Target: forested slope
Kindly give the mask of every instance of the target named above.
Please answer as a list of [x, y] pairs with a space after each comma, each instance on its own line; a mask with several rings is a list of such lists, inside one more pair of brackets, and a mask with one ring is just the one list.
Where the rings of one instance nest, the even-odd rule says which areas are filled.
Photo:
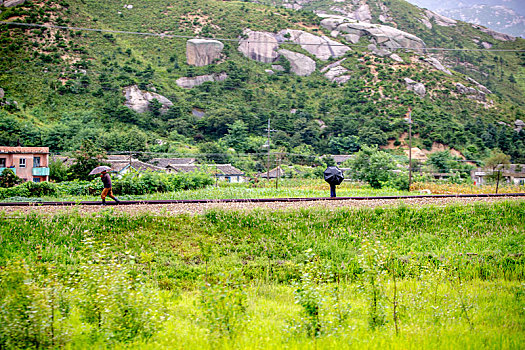
[[[272, 143], [283, 151], [313, 154], [353, 152], [365, 143], [406, 147], [403, 134], [407, 128], [403, 118], [409, 106], [413, 109], [415, 146], [430, 148], [436, 142], [458, 149], [467, 157], [478, 159], [497, 146], [517, 161], [525, 161], [525, 131], [516, 132], [513, 125], [517, 119], [524, 119], [524, 52], [452, 51], [396, 51], [402, 62], [372, 54], [367, 37], [353, 44], [340, 37], [334, 39], [351, 48], [340, 65], [349, 72], [349, 81], [340, 84], [327, 78], [321, 69], [341, 59], [335, 57], [323, 61], [293, 43], [283, 43], [281, 47], [306, 55], [316, 62], [317, 68], [310, 76], [299, 76], [291, 72], [285, 60], [277, 61], [285, 71], [272, 70], [272, 64], [253, 61], [239, 52], [236, 39], [243, 36], [244, 29], [276, 33], [284, 29], [297, 29], [317, 35], [330, 36], [330, 31], [320, 25], [322, 19], [306, 8], [300, 11], [245, 2], [152, 0], [129, 5], [122, 2], [83, 0], [27, 1], [21, 6], [1, 9], [0, 20], [7, 21], [160, 34], [165, 37], [8, 25], [0, 25], [0, 87], [5, 91], [0, 112], [0, 144], [46, 145], [56, 152], [77, 149], [84, 139], [92, 139], [107, 151], [151, 151], [178, 152], [183, 148], [211, 153], [234, 152], [241, 153], [260, 152], [269, 117], [274, 130]], [[428, 47], [480, 48], [487, 43], [494, 49], [524, 49], [524, 40], [503, 41], [461, 22], [452, 27], [433, 24], [431, 30], [410, 13], [419, 9], [406, 2], [386, 1], [389, 17], [382, 22], [420, 37]], [[221, 59], [207, 66], [196, 67], [186, 64], [186, 40], [195, 36], [220, 38], [224, 45]], [[138, 113], [125, 106], [124, 88], [134, 85], [145, 91], [157, 92], [174, 103], [169, 109], [152, 102], [146, 112]], [[226, 73], [225, 81], [208, 82], [190, 89], [178, 87], [177, 78]], [[493, 92], [481, 98], [458, 92], [457, 86], [478, 87], [461, 73], [469, 74]], [[431, 54], [455, 69], [447, 75], [424, 61]], [[406, 77], [424, 85], [427, 93], [421, 95], [407, 89]], [[369, 1], [373, 23], [384, 11]]]

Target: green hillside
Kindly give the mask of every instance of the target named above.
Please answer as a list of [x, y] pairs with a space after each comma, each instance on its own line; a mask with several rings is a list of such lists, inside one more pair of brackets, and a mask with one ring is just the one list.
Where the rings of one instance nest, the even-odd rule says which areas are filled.
[[[186, 64], [186, 37], [197, 36], [237, 40], [245, 28], [275, 33], [286, 28], [303, 30], [318, 35], [331, 34], [319, 25], [321, 19], [306, 9], [299, 11], [245, 2], [152, 0], [133, 4], [129, 9], [124, 2], [81, 0], [57, 1], [29, 1], [18, 7], [1, 9], [0, 20], [19, 22], [147, 33], [164, 33], [166, 37], [72, 30], [61, 30], [0, 24], [0, 86], [5, 92], [0, 111], [0, 144], [46, 145], [54, 151], [74, 150], [86, 139], [91, 139], [109, 152], [140, 151], [230, 153], [254, 153], [261, 150], [268, 118], [272, 119], [272, 145], [286, 152], [316, 154], [354, 152], [364, 143], [405, 147], [402, 136], [407, 127], [403, 119], [408, 107], [413, 107], [415, 146], [430, 149], [435, 141], [455, 148], [471, 159], [482, 159], [490, 149], [499, 148], [511, 156], [515, 162], [525, 161], [525, 131], [513, 131], [515, 119], [525, 119], [524, 77], [525, 53], [466, 51], [452, 52], [442, 57], [444, 63], [456, 62], [453, 75], [447, 75], [423, 62], [419, 54], [407, 51], [396, 52], [405, 62], [397, 64], [390, 58], [372, 55], [366, 47], [369, 42], [363, 39], [348, 52], [342, 65], [353, 77], [344, 84], [331, 83], [319, 70], [338, 59], [320, 61], [297, 45], [285, 44], [280, 47], [306, 54], [317, 62], [317, 70], [309, 76], [301, 77], [287, 71], [267, 74], [272, 65], [249, 60], [238, 51], [236, 41], [224, 40], [223, 60], [201, 68]], [[433, 26], [432, 30], [410, 18], [417, 8], [404, 2], [390, 1], [388, 4], [394, 25], [423, 39], [428, 47], [480, 48], [472, 39], [493, 43], [492, 49], [524, 49], [524, 40], [501, 42], [465, 24], [449, 27]], [[143, 90], [155, 91], [174, 103], [165, 113], [154, 102], [148, 111], [139, 115], [124, 105], [123, 87], [136, 84]], [[472, 86], [462, 73], [468, 74], [493, 91], [484, 103], [456, 93], [455, 83]], [[177, 87], [176, 79], [223, 72], [229, 76], [222, 82], [208, 82], [191, 89]], [[405, 77], [425, 85], [427, 93], [422, 98], [405, 87]], [[192, 115], [192, 110], [202, 111], [204, 116]], [[320, 1], [310, 5], [321, 6], [324, 2]]]

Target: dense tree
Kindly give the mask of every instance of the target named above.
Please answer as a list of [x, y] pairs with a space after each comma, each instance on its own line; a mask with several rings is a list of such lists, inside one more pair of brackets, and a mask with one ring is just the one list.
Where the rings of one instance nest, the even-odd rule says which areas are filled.
[[378, 146], [363, 146], [360, 151], [356, 153], [354, 158], [349, 161], [350, 173], [352, 179], [364, 181], [370, 184], [374, 188], [381, 188], [383, 183], [388, 181], [392, 175], [392, 171], [395, 167], [395, 163], [391, 155], [383, 151], [378, 150]]
[[351, 136], [339, 137], [340, 136], [335, 137], [331, 137], [329, 143], [329, 149], [332, 154], [344, 154], [353, 153], [359, 151], [360, 147], [360, 142], [359, 137], [353, 135], [349, 135]]
[[229, 126], [228, 133], [224, 138], [224, 140], [228, 146], [234, 149], [238, 152], [245, 152], [247, 148], [248, 144], [248, 128], [245, 123], [241, 120], [237, 120]]
[[72, 153], [75, 160], [74, 164], [69, 168], [69, 177], [72, 179], [90, 180], [93, 178], [88, 174], [91, 170], [103, 164], [102, 160], [106, 157], [105, 152], [96, 146], [92, 141], [88, 140], [84, 140], [79, 150]]

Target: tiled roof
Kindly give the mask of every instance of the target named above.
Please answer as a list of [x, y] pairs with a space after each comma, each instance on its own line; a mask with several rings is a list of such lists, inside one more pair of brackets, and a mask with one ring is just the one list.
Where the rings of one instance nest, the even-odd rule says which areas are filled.
[[51, 157], [51, 161], [59, 161], [61, 162], [68, 167], [72, 166], [75, 162], [76, 160], [73, 158], [65, 156], [64, 156], [55, 155]]
[[[132, 160], [131, 163], [131, 167], [139, 172], [150, 171], [160, 172], [164, 172], [167, 170], [166, 169], [154, 166], [150, 164], [137, 160]], [[120, 172], [125, 169], [130, 165], [130, 161], [113, 161], [109, 162], [111, 169], [116, 172]]]
[[0, 153], [19, 153], [40, 154], [48, 154], [49, 152], [49, 147], [14, 147], [0, 146]]
[[270, 170], [268, 174], [268, 172], [262, 172], [257, 175], [257, 176], [263, 178], [267, 178], [269, 175], [269, 178], [283, 177], [285, 174], [284, 170], [280, 167], [276, 167], [276, 168]]
[[129, 162], [118, 162], [114, 161], [116, 162], [110, 162], [111, 171], [120, 172], [126, 168], [128, 165], [129, 167]]
[[[108, 161], [129, 161], [130, 156], [128, 155], [107, 155], [105, 160]], [[133, 157], [132, 160], [134, 159]]]
[[335, 163], [338, 164], [340, 164], [349, 159], [353, 158], [353, 155], [332, 155], [332, 159], [333, 158]]
[[218, 164], [216, 165], [208, 165], [211, 169], [215, 168], [219, 171], [223, 173], [225, 175], [244, 175], [244, 172], [235, 167], [230, 164]]
[[166, 169], [156, 166], [140, 161], [136, 160], [138, 161], [132, 161], [131, 166], [138, 171], [149, 171], [162, 172], [166, 172]]
[[165, 168], [169, 165], [178, 165], [191, 164], [195, 163], [196, 159], [194, 158], [152, 158], [148, 163], [164, 168]]
[[236, 168], [230, 164], [209, 164], [205, 165], [195, 164], [169, 164], [166, 168], [171, 169], [177, 172], [191, 172], [195, 171], [204, 170], [210, 173], [215, 174], [218, 176], [231, 176], [236, 175], [241, 176], [245, 175], [244, 172]]
[[200, 166], [197, 164], [184, 164], [180, 165], [174, 164], [170, 164], [165, 168], [170, 169], [171, 169], [177, 172], [189, 172], [198, 171], [200, 170]]

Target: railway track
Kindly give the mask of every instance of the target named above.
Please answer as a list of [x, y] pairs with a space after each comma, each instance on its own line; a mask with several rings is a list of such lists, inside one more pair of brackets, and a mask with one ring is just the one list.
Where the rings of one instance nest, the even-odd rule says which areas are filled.
[[[261, 203], [294, 202], [334, 201], [355, 200], [360, 200], [364, 201], [371, 200], [395, 200], [432, 198], [436, 199], [445, 198], [488, 198], [511, 197], [525, 197], [525, 193], [504, 193], [502, 194], [458, 194], [426, 195], [387, 196], [335, 197], [336, 198], [326, 197], [281, 198], [266, 198], [244, 199], [206, 199], [184, 200], [139, 200], [121, 201], [118, 205], [122, 206], [129, 205], [148, 205], [171, 204], [228, 203]], [[90, 206], [101, 205], [100, 201], [51, 201], [47, 202], [0, 202], [0, 207], [17, 207], [40, 206], [74, 206], [83, 205]], [[108, 201], [107, 205], [113, 206], [118, 204]]]

